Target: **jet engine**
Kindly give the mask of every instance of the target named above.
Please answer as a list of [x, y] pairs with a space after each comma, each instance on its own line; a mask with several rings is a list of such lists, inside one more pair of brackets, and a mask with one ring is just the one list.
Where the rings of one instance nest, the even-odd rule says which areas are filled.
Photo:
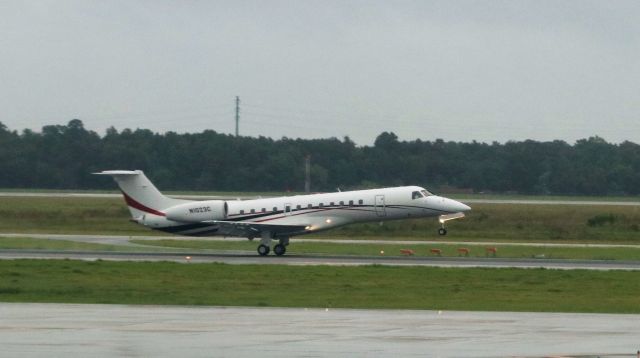
[[198, 201], [177, 205], [164, 210], [167, 219], [175, 221], [186, 222], [198, 222], [216, 220], [225, 220], [227, 216], [228, 207], [226, 202], [221, 200], [210, 200], [206, 201]]

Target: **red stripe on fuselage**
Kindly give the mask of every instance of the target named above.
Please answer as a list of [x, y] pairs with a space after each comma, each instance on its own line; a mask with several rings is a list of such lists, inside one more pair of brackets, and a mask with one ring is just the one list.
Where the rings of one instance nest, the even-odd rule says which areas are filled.
[[122, 192], [123, 195], [125, 199], [127, 205], [136, 209], [152, 214], [160, 216], [166, 216], [166, 214], [164, 213], [148, 207], [140, 203], [129, 196], [124, 192]]
[[358, 209], [360, 208], [350, 207], [336, 207], [338, 208], [334, 208], [312, 209], [311, 211], [307, 211], [303, 213], [293, 213], [289, 215], [282, 215], [275, 217], [252, 221], [240, 221], [243, 222], [253, 222], [258, 223], [293, 216], [303, 215], [317, 212], [335, 210], [340, 210], [363, 211], [369, 211], [373, 212], [375, 210]]

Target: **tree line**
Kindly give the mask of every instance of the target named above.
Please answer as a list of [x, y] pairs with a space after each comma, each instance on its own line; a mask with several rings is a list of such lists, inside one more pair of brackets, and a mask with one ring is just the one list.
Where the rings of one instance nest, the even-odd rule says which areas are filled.
[[373, 146], [358, 146], [350, 138], [304, 139], [253, 137], [238, 137], [209, 130], [198, 133], [155, 133], [147, 129], [126, 129], [119, 131], [111, 126], [104, 135], [85, 129], [82, 121], [75, 119], [64, 125], [46, 125], [38, 132], [27, 129], [21, 131], [11, 130], [0, 122], [0, 188], [100, 189], [113, 189], [113, 183], [89, 173], [109, 169], [141, 169], [162, 190], [255, 191], [302, 191], [304, 187], [304, 157], [311, 155], [311, 189], [316, 191], [416, 184], [434, 190], [534, 194], [603, 195], [637, 195], [640, 191], [640, 146], [632, 142], [610, 143], [599, 137], [578, 140], [574, 145], [559, 140], [544, 142], [530, 140], [504, 143], [456, 142], [438, 139], [433, 141], [400, 141], [394, 133], [384, 132], [378, 136]]

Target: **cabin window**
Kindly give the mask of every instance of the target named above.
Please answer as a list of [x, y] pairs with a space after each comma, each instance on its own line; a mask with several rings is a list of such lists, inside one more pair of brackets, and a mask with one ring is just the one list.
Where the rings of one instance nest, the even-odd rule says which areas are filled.
[[340, 206], [344, 206], [344, 201], [341, 201], [339, 202]]
[[287, 205], [285, 207], [285, 212], [290, 212], [291, 210], [291, 206]]
[[271, 211], [276, 212], [278, 211], [277, 207], [273, 207], [273, 210]]
[[240, 210], [240, 213], [241, 215], [244, 214], [244, 210]]
[[312, 209], [313, 205], [312, 204], [308, 204], [307, 208], [310, 209]]
[[352, 200], [349, 201], [349, 206], [353, 206], [354, 205], [354, 201]]
[[323, 202], [319, 203], [319, 207], [323, 207], [325, 205], [322, 203]]
[[267, 212], [266, 211], [266, 208], [262, 208], [261, 211], [263, 213]]
[[334, 206], [334, 202], [330, 202], [330, 206]]
[[298, 210], [302, 209], [301, 208], [301, 205], [297, 205], [296, 208]]
[[359, 199], [358, 203], [360, 204], [358, 205], [363, 205], [363, 200], [361, 199]]
[[255, 209], [251, 209], [250, 212], [251, 214], [255, 214]]
[[412, 200], [418, 199], [423, 197], [422, 193], [419, 191], [415, 191], [413, 192], [412, 193]]

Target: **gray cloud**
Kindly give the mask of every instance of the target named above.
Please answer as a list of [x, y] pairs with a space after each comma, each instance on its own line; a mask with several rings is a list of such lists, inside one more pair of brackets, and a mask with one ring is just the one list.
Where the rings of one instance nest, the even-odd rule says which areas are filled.
[[12, 1], [0, 3], [0, 120], [12, 129], [32, 128], [80, 117], [87, 127], [102, 132], [107, 126], [149, 128], [159, 131], [199, 131], [207, 128], [229, 133], [233, 130], [233, 96], [242, 96], [241, 132], [248, 135], [285, 136], [310, 138], [348, 135], [361, 144], [368, 144], [382, 131], [394, 131], [403, 139], [479, 140], [484, 141], [576, 139], [598, 134], [611, 141], [640, 141], [639, 101], [640, 5], [634, 1], [395, 1], [108, 1]]

